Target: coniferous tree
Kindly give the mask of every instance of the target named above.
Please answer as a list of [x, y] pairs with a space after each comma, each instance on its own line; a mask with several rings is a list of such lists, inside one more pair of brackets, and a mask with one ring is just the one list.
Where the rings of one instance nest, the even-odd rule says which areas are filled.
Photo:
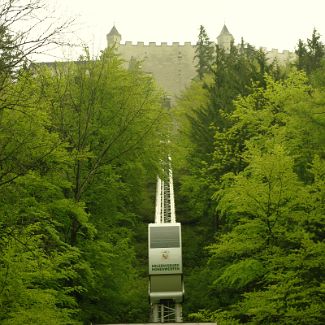
[[320, 41], [320, 34], [314, 28], [311, 38], [305, 43], [300, 39], [297, 45], [296, 53], [298, 57], [296, 65], [299, 69], [303, 69], [309, 74], [321, 67], [321, 63], [325, 56], [325, 48], [324, 44]]
[[190, 116], [192, 127], [189, 132], [191, 140], [195, 147], [195, 154], [196, 160], [203, 160], [209, 163], [211, 162], [214, 145], [214, 136], [216, 131], [222, 132], [227, 130], [231, 125], [232, 122], [228, 119], [228, 115], [234, 110], [233, 100], [240, 95], [248, 95], [251, 91], [251, 84], [255, 82], [265, 86], [264, 76], [265, 72], [278, 77], [278, 68], [275, 62], [268, 63], [264, 52], [256, 49], [248, 44], [242, 44], [242, 48], [238, 50], [235, 46], [231, 47], [230, 53], [225, 53], [224, 49], [217, 46], [213, 63], [211, 67], [210, 75], [211, 81], [206, 85], [209, 96], [209, 100], [204, 106], [195, 108], [195, 113]]
[[213, 59], [214, 52], [214, 48], [213, 44], [210, 40], [204, 27], [204, 26], [201, 25], [197, 43], [196, 46], [194, 59], [198, 60], [197, 61], [196, 65], [196, 69], [199, 79], [203, 80], [203, 76], [211, 70], [211, 66]]

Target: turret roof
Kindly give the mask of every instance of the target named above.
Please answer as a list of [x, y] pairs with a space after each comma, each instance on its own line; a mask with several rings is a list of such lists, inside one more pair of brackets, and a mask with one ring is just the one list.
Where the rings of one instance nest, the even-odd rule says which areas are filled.
[[231, 34], [225, 24], [224, 25], [219, 35], [219, 36], [222, 35], [227, 34], [230, 35], [228, 34], [232, 35]]
[[111, 31], [107, 34], [111, 36], [116, 35], [121, 36], [121, 35], [116, 28], [115, 25], [114, 25], [111, 30]]

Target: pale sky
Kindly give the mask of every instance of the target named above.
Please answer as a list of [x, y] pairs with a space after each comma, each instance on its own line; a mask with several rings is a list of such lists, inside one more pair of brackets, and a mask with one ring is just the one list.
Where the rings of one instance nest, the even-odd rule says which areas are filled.
[[281, 51], [286, 49], [293, 51], [300, 37], [304, 41], [311, 36], [314, 26], [322, 36], [322, 40], [325, 44], [325, 0], [54, 0], [46, 0], [54, 6], [61, 17], [77, 17], [77, 23], [75, 27], [75, 37], [84, 41], [94, 54], [105, 48], [106, 42], [105, 36], [110, 30], [114, 24], [122, 36], [122, 42], [126, 41], [163, 42], [196, 42], [201, 23], [205, 27], [211, 40], [215, 40], [225, 23], [229, 30], [233, 34], [236, 44], [240, 42], [241, 36], [247, 42], [257, 47], [275, 48]]

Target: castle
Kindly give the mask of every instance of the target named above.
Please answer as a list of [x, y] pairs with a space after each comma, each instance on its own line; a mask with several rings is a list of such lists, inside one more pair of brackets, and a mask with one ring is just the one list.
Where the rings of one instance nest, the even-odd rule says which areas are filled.
[[[174, 42], [170, 45], [165, 42], [158, 44], [150, 41], [148, 45], [143, 42], [138, 42], [135, 44], [129, 41], [121, 44], [121, 35], [114, 25], [106, 37], [108, 47], [115, 45], [119, 54], [124, 61], [126, 67], [131, 67], [135, 61], [140, 61], [143, 71], [152, 74], [159, 86], [163, 88], [167, 96], [173, 102], [190, 83], [192, 79], [196, 76], [196, 63], [194, 58], [196, 45], [186, 42], [183, 45], [178, 42]], [[268, 51], [263, 48], [268, 59], [272, 60], [276, 58], [280, 64], [291, 62], [295, 59], [295, 54], [291, 52], [287, 51], [280, 52], [275, 49]], [[234, 38], [225, 24], [217, 38], [217, 44], [228, 52], [232, 43], [234, 43]]]

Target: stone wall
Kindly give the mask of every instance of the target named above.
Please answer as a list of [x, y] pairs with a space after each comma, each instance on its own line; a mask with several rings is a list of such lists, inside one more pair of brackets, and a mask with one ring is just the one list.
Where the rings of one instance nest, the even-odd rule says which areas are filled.
[[146, 72], [151, 73], [159, 85], [166, 91], [167, 95], [172, 97], [173, 99], [178, 95], [188, 86], [192, 79], [196, 74], [194, 58], [195, 52], [195, 46], [188, 42], [181, 44], [175, 42], [171, 44], [163, 43], [159, 44], [153, 43], [145, 44], [139, 41], [136, 45], [131, 42], [125, 42], [125, 44], [118, 44], [118, 51], [121, 56], [126, 62], [126, 66], [135, 59], [142, 62], [142, 69]]
[[265, 53], [266, 53], [266, 57], [271, 61], [272, 61], [276, 58], [279, 64], [283, 65], [294, 62], [296, 58], [296, 54], [287, 50], [281, 51], [283, 52], [278, 51], [278, 49], [273, 49], [270, 51], [269, 52], [266, 48], [262, 48]]
[[[152, 74], [158, 84], [166, 91], [166, 95], [171, 97], [173, 103], [176, 97], [180, 95], [183, 90], [189, 85], [191, 81], [196, 75], [196, 63], [194, 59], [195, 53], [195, 46], [189, 42], [182, 44], [175, 42], [171, 43], [173, 44], [149, 42], [149, 44], [144, 44], [144, 42], [138, 42], [135, 44], [126, 40], [126, 42], [117, 44], [118, 52], [125, 61], [125, 66], [128, 67], [133, 60], [141, 61], [142, 69], [146, 72]], [[267, 58], [271, 61], [276, 58], [280, 64], [285, 64], [293, 62], [297, 56], [293, 52], [287, 51], [279, 52], [276, 48], [269, 51], [265, 48], [262, 48], [266, 54]]]

